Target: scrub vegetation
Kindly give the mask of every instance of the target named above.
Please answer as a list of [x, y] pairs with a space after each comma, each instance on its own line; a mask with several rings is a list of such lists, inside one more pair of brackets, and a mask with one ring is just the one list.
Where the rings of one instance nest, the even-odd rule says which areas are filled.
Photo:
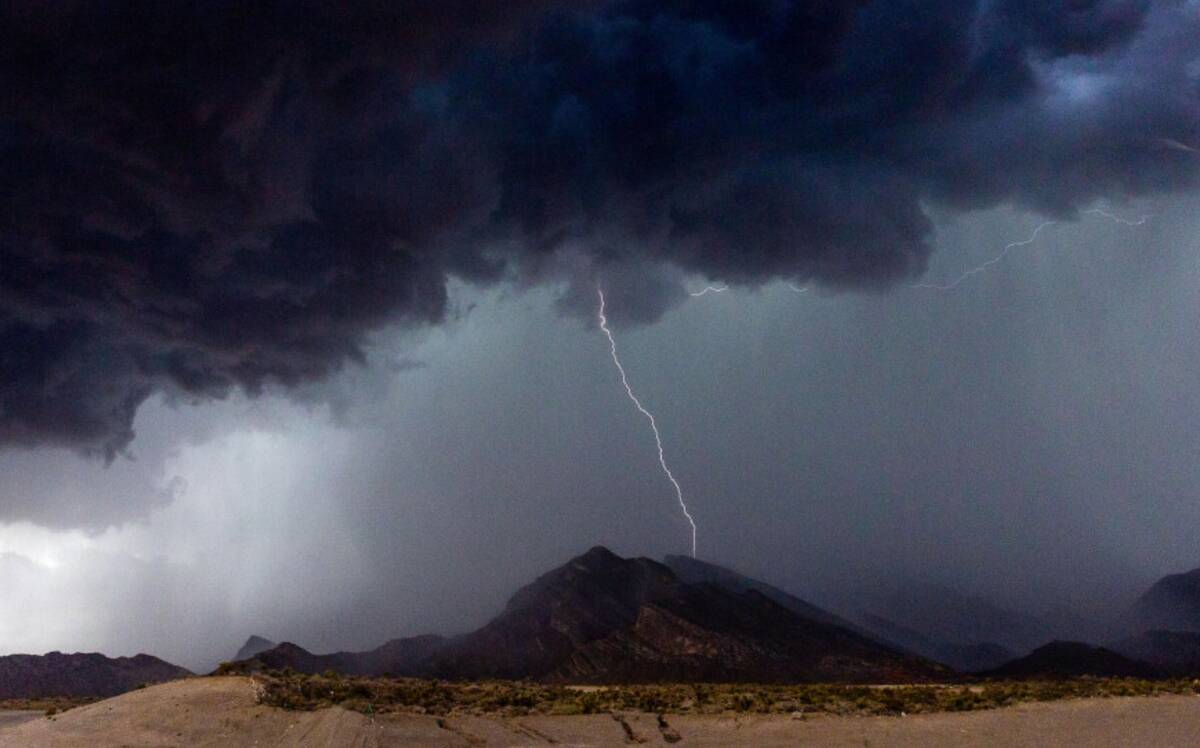
[[312, 710], [335, 705], [364, 713], [401, 712], [440, 715], [482, 714], [525, 715], [573, 715], [620, 712], [691, 714], [893, 715], [992, 709], [1030, 702], [1070, 699], [1177, 694], [1200, 694], [1200, 680], [1158, 680], [1095, 678], [1047, 681], [983, 681], [975, 683], [944, 685], [859, 686], [823, 684], [779, 685], [743, 684], [667, 684], [588, 687], [505, 681], [461, 682], [415, 679], [345, 677], [334, 673], [309, 675], [288, 671], [273, 671], [254, 675], [260, 703], [295, 710]]

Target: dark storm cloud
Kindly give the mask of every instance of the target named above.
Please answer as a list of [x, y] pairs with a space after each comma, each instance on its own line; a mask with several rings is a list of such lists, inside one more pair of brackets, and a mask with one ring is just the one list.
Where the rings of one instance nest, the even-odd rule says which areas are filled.
[[61, 444], [112, 455], [131, 440], [133, 413], [152, 391], [202, 398], [320, 379], [360, 353], [364, 334], [386, 323], [431, 324], [445, 315], [447, 278], [526, 283], [567, 276], [579, 304], [591, 311], [583, 280], [648, 274], [619, 318], [646, 322], [683, 297], [670, 275], [685, 270], [748, 285], [779, 276], [837, 287], [881, 287], [924, 271], [933, 232], [923, 201], [970, 209], [1009, 202], [1069, 217], [1083, 202], [1194, 187], [1199, 165], [1188, 151], [1162, 145], [1198, 143], [1197, 12], [1188, 4], [1151, 0], [758, 2], [469, 3], [228, 3], [8, 4], [0, 24], [0, 364], [0, 443]]

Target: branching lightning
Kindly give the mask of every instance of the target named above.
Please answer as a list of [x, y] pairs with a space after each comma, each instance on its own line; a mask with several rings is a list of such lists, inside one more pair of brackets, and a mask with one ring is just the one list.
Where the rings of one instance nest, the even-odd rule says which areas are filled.
[[1056, 221], [1045, 221], [1036, 228], [1028, 239], [1011, 243], [1005, 246], [998, 255], [978, 266], [967, 271], [951, 282], [943, 285], [925, 283], [913, 284], [912, 288], [942, 291], [950, 291], [972, 276], [982, 272], [1003, 260], [1012, 249], [1033, 244], [1044, 229], [1057, 223]]
[[1099, 209], [1090, 209], [1083, 211], [1084, 214], [1097, 215], [1107, 218], [1115, 222], [1126, 226], [1135, 227], [1141, 226], [1145, 224], [1151, 216], [1147, 215], [1143, 215], [1137, 221], [1131, 221]]
[[655, 440], [660, 466], [673, 487], [683, 513], [691, 527], [692, 539], [692, 557], [696, 558], [697, 539], [697, 526], [685, 502], [681, 486], [672, 473], [666, 462], [661, 438], [654, 415], [645, 408], [637, 397], [628, 381], [625, 370], [618, 356], [615, 339], [607, 324], [605, 313], [605, 297], [601, 287], [597, 286], [599, 301], [598, 319], [600, 328], [607, 338], [610, 344], [611, 357], [619, 373], [621, 381], [629, 398], [638, 410], [648, 421]]
[[[598, 314], [599, 326], [609, 341], [611, 356], [626, 392], [638, 411], [648, 420], [654, 437], [661, 468], [673, 487], [680, 507], [691, 527], [692, 535], [692, 556], [696, 558], [697, 540], [697, 526], [686, 504], [681, 487], [666, 463], [662, 441], [654, 415], [646, 409], [633, 391], [618, 355], [615, 339], [607, 324], [605, 298], [602, 288], [598, 284], [599, 309]], [[1005, 259], [1012, 250], [1034, 244], [1045, 229], [1055, 225], [1059, 222], [1051, 220], [1039, 224], [1026, 239], [1009, 243], [995, 256], [979, 265], [966, 271], [949, 283], [942, 284], [924, 283], [912, 284], [911, 288], [939, 291], [951, 291], [973, 276], [981, 273]], [[1143, 226], [1152, 216], [1144, 215], [1136, 220], [1126, 219], [1098, 208], [1081, 211], [1087, 215], [1095, 215], [1129, 227]], [[698, 291], [688, 292], [691, 297], [723, 293], [730, 289], [727, 285], [710, 285]], [[1197, 150], [1176, 141], [1164, 141], [1168, 147], [1200, 154]], [[810, 285], [801, 287], [788, 281], [787, 286], [795, 294], [806, 294], [810, 289]]]
[[[701, 290], [689, 292], [690, 297], [700, 297], [712, 293], [723, 293], [729, 290], [728, 285], [714, 286], [710, 285]], [[809, 291], [809, 286], [801, 287], [789, 282], [787, 285], [790, 290], [798, 294], [803, 294]]]
[[[971, 277], [984, 271], [1003, 260], [1011, 250], [1032, 244], [1036, 241], [1043, 230], [1058, 223], [1057, 221], [1046, 221], [1039, 225], [1026, 240], [1009, 243], [994, 257], [981, 264], [963, 273], [951, 282], [946, 284], [938, 284], [924, 283], [912, 284], [911, 288], [940, 291], [948, 291], [952, 290]], [[1083, 214], [1100, 216], [1123, 225], [1133, 227], [1143, 226], [1151, 217], [1145, 214], [1135, 221], [1122, 218], [1106, 211], [1096, 208], [1081, 211]]]

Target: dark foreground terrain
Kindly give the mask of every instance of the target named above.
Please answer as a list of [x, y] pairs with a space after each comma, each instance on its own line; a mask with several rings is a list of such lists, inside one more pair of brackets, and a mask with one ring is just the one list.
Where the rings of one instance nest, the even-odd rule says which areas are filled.
[[[418, 707], [380, 713], [358, 703], [305, 710], [285, 709], [263, 702], [272, 698], [272, 683], [241, 676], [188, 679], [143, 689], [48, 717], [24, 714], [14, 723], [0, 719], [0, 746], [54, 748], [225, 746], [255, 745], [352, 747], [415, 746], [491, 746], [504, 747], [548, 745], [596, 746], [653, 745], [710, 746], [999, 746], [1022, 745], [1071, 746], [1191, 746], [1200, 744], [1200, 698], [1194, 693], [1175, 695], [1076, 698], [1015, 704], [1007, 708], [888, 716], [839, 716], [801, 711], [786, 713], [782, 701], [760, 713], [752, 705], [764, 703], [757, 694], [745, 710], [715, 710], [719, 700], [686, 706], [687, 714], [617, 709], [589, 714], [540, 714], [537, 706], [508, 706], [489, 712], [469, 706], [443, 714], [420, 714]], [[1080, 688], [1136, 691], [1144, 687], [1136, 682], [1099, 681]], [[511, 684], [463, 684], [460, 689], [519, 688]], [[723, 687], [721, 698], [735, 694], [737, 687]], [[578, 689], [579, 693], [602, 693], [604, 689]], [[953, 696], [961, 690], [956, 686], [944, 689]], [[321, 681], [306, 680], [314, 689]]]

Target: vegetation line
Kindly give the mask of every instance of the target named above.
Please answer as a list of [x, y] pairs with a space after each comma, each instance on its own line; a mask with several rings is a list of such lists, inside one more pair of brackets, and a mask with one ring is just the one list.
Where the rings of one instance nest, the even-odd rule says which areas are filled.
[[316, 676], [287, 671], [273, 671], [254, 675], [259, 685], [260, 703], [295, 710], [310, 710], [336, 705], [366, 713], [395, 712], [438, 715], [499, 714], [507, 716], [603, 714], [635, 711], [656, 714], [719, 714], [738, 713], [771, 714], [895, 715], [990, 709], [1023, 703], [1066, 699], [1179, 694], [1200, 694], [1200, 679], [1150, 680], [1119, 678], [1084, 678], [1064, 680], [986, 681], [965, 684], [876, 686], [821, 684], [779, 685], [753, 684], [669, 684], [608, 686], [584, 690], [570, 686], [504, 681], [455, 682], [419, 679], [346, 677], [330, 672]]

